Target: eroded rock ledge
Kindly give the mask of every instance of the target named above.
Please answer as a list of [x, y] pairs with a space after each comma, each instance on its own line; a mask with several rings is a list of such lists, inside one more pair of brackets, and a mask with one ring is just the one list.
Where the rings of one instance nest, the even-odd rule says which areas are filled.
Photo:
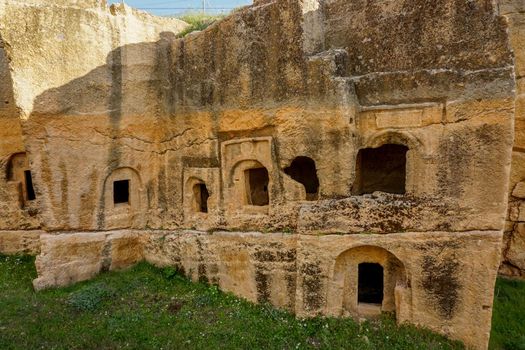
[[[189, 231], [126, 231], [100, 233], [73, 233], [41, 236], [42, 254], [38, 256], [36, 264], [40, 277], [33, 282], [37, 289], [64, 285], [91, 278], [103, 271], [124, 268], [143, 259], [160, 267], [173, 266], [193, 279], [216, 284], [222, 289], [255, 302], [268, 302], [304, 317], [318, 315], [366, 317], [376, 314], [378, 310], [395, 312], [398, 321], [424, 325], [436, 331], [464, 341], [472, 347], [484, 348], [489, 334], [477, 333], [476, 339], [465, 336], [471, 333], [470, 322], [475, 317], [477, 324], [490, 323], [492, 311], [493, 289], [492, 281], [497, 273], [502, 234], [498, 231], [456, 233], [444, 232], [409, 233], [391, 234], [386, 241], [382, 234], [317, 236], [276, 233], [205, 232]], [[359, 270], [371, 262], [380, 263], [384, 289], [379, 306], [358, 302], [363, 284]], [[471, 284], [475, 280], [475, 289]]]

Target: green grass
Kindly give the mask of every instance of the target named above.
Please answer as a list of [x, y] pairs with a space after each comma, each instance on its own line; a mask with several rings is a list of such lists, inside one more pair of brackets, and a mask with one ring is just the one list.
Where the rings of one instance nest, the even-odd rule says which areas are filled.
[[201, 31], [205, 29], [215, 22], [225, 17], [224, 15], [211, 15], [199, 13], [190, 13], [177, 17], [181, 20], [184, 21], [190, 25], [187, 28], [178, 34], [178, 37], [183, 37], [192, 32], [197, 31]]
[[505, 350], [525, 350], [525, 281], [520, 281], [503, 279], [499, 279], [496, 284], [494, 309], [490, 348], [496, 350], [504, 349]]
[[397, 327], [393, 318], [386, 316], [377, 321], [358, 324], [349, 319], [316, 318], [309, 320], [298, 320], [288, 313], [266, 306], [258, 306], [221, 292], [215, 287], [200, 283], [192, 283], [169, 268], [161, 270], [144, 263], [124, 272], [116, 273], [106, 273], [91, 281], [66, 288], [35, 293], [30, 284], [35, 275], [32, 257], [0, 257], [0, 349], [227, 349], [461, 349], [462, 345], [430, 332], [411, 326]]

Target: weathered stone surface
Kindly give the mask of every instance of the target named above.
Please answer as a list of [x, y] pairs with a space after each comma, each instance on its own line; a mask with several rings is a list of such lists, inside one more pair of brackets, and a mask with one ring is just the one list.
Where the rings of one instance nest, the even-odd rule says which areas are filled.
[[104, 269], [108, 268], [111, 270], [125, 269], [135, 264], [143, 259], [143, 247], [144, 241], [140, 233], [123, 231], [123, 232], [112, 233], [106, 238], [107, 243], [106, 248], [109, 244], [109, 252], [104, 251], [103, 259], [105, 264]]
[[[165, 35], [157, 43], [135, 36], [135, 27], [127, 27], [126, 36], [142, 42], [112, 49], [102, 35], [99, 66], [86, 73], [86, 66], [97, 60], [75, 64], [56, 79], [77, 78], [60, 87], [47, 90], [35, 98], [24, 88], [25, 98], [34, 100], [24, 131], [29, 137], [26, 147], [31, 154], [43, 225], [50, 230], [86, 230], [151, 227], [162, 229], [198, 226], [203, 229], [229, 227], [243, 229], [257, 228], [274, 230], [297, 227], [298, 206], [288, 202], [306, 198], [301, 186], [281, 172], [298, 155], [310, 157], [316, 162], [320, 182], [319, 195], [323, 199], [349, 196], [356, 165], [345, 160], [354, 158], [358, 149], [395, 137], [413, 147], [409, 161], [408, 191], [416, 195], [428, 195], [448, 204], [450, 195], [466, 206], [464, 222], [482, 222], [479, 228], [495, 228], [503, 222], [501, 211], [505, 204], [505, 165], [508, 161], [511, 133], [513, 77], [503, 36], [504, 25], [495, 17], [488, 22], [493, 27], [488, 38], [472, 34], [468, 38], [470, 44], [459, 48], [451, 44], [460, 32], [447, 39], [441, 51], [450, 60], [445, 63], [434, 61], [433, 42], [425, 43], [419, 64], [425, 77], [406, 71], [408, 52], [396, 52], [396, 63], [369, 57], [375, 62], [358, 73], [348, 66], [349, 52], [338, 49], [329, 55], [317, 55], [305, 60], [301, 41], [324, 37], [316, 30], [304, 32], [299, 19], [313, 12], [330, 20], [325, 23], [325, 42], [337, 47], [342, 39], [340, 24], [332, 21], [333, 8], [322, 15], [316, 6], [302, 8], [293, 1], [267, 3], [250, 11], [241, 11], [203, 32], [184, 40], [174, 40]], [[252, 152], [251, 158], [270, 169], [269, 188], [271, 205], [258, 216], [238, 210], [245, 204], [230, 198], [229, 173], [231, 164], [226, 164], [227, 149], [223, 147], [230, 141], [245, 147], [240, 141], [254, 137], [268, 139], [267, 150]], [[221, 196], [211, 197], [210, 214], [203, 221], [192, 213], [188, 181], [204, 181], [187, 175], [192, 168], [200, 170], [207, 186]], [[108, 199], [113, 172], [130, 169], [134, 179], [130, 211], [112, 210]], [[20, 48], [39, 38], [18, 40], [6, 29], [6, 36], [10, 35], [13, 73], [34, 75], [35, 67], [28, 64], [33, 57]], [[38, 41], [38, 45], [53, 55], [63, 51], [75, 53], [81, 44], [66, 41], [63, 45]], [[388, 124], [392, 117], [402, 121], [419, 108], [425, 114], [421, 124]], [[472, 19], [474, 27], [487, 19], [492, 10], [475, 7]], [[442, 22], [462, 28], [464, 19], [443, 13]], [[360, 15], [371, 10], [341, 5], [341, 13]], [[360, 23], [358, 32], [343, 45], [354, 44], [368, 34]], [[128, 10], [113, 16], [97, 9], [97, 20], [122, 16], [127, 22]], [[390, 34], [368, 38], [378, 45], [394, 40]], [[385, 71], [343, 83], [346, 76], [365, 74], [370, 70]], [[466, 58], [473, 50], [486, 52], [486, 56], [476, 54], [476, 62], [468, 66]], [[395, 9], [378, 7], [379, 14], [396, 19]], [[282, 42], [274, 42], [272, 32], [288, 28]], [[239, 43], [248, 42], [254, 37], [260, 38], [260, 44], [246, 49]], [[77, 11], [82, 18], [93, 15], [74, 6], [60, 11]], [[10, 13], [4, 16], [13, 27], [21, 17]], [[81, 152], [83, 161], [82, 172], [78, 173], [74, 160]], [[59, 35], [64, 23], [57, 21], [49, 24]], [[448, 103], [420, 104], [422, 98]], [[46, 19], [48, 14], [39, 8], [34, 15]], [[377, 123], [367, 124], [373, 113], [379, 115]], [[416, 14], [412, 9], [405, 25], [410, 24]], [[235, 186], [230, 188], [236, 197], [243, 196]], [[218, 105], [211, 114], [202, 107]], [[479, 138], [484, 138], [480, 144], [491, 152], [479, 151]], [[380, 104], [374, 111], [361, 105]], [[476, 73], [460, 73], [465, 68], [476, 69]], [[412, 35], [394, 39], [411, 42]], [[449, 150], [459, 147], [453, 160]], [[97, 33], [85, 32], [86, 41]], [[27, 80], [15, 77], [15, 85]], [[490, 203], [481, 199], [487, 197], [496, 199]], [[50, 56], [44, 64], [54, 64]], [[366, 54], [380, 55], [375, 49]], [[427, 222], [411, 225], [416, 229]], [[430, 14], [421, 21], [432, 21]], [[46, 75], [37, 72], [37, 80]], [[489, 55], [498, 56], [494, 63]], [[89, 155], [82, 151], [89, 146]], [[453, 204], [448, 211], [457, 209]]]
[[40, 235], [44, 233], [43, 231], [0, 231], [0, 254], [21, 254], [36, 255], [40, 253]]
[[[525, 3], [520, 0], [499, 0], [499, 7], [500, 13], [504, 14], [508, 21], [510, 34], [510, 42], [514, 51], [515, 58], [516, 84], [515, 127], [515, 136], [512, 160], [512, 166], [510, 179], [509, 214], [509, 218], [515, 223], [525, 221], [525, 202], [521, 201], [525, 198], [525, 190], [522, 185], [525, 178], [525, 69]], [[522, 224], [515, 224], [513, 229], [507, 233], [508, 239], [505, 240], [505, 247], [503, 251], [503, 257], [502, 266], [500, 270], [500, 274], [516, 277], [525, 276], [525, 265], [522, 259], [516, 258], [519, 253], [525, 251], [520, 239], [523, 234], [519, 231]], [[520, 199], [518, 202], [516, 198]]]
[[[416, 323], [465, 341], [471, 348], [485, 348], [489, 338], [493, 290], [500, 258], [501, 236], [498, 231], [457, 233], [437, 232], [391, 234], [386, 241], [382, 235], [328, 235], [323, 237], [296, 235], [219, 232], [208, 234], [187, 231], [174, 233], [153, 233], [145, 247], [145, 259], [159, 266], [175, 266], [195, 280], [206, 280], [247, 299], [261, 302], [266, 301], [294, 312], [301, 316], [324, 314], [338, 317], [351, 315], [359, 317], [361, 311], [357, 299], [357, 265], [362, 262], [381, 262], [389, 271], [382, 307], [383, 311], [398, 311], [398, 321]], [[470, 327], [470, 321], [476, 318], [478, 327]], [[396, 309], [395, 300], [400, 301], [403, 307]]]
[[[144, 86], [154, 84], [149, 76], [156, 68], [158, 40], [163, 36], [172, 37], [187, 25], [176, 19], [159, 18], [143, 13], [121, 4], [109, 7], [102, 1], [31, 1], [0, 2], [0, 72], [2, 80], [0, 95], [4, 101], [0, 106], [0, 168], [8, 173], [13, 154], [28, 153], [33, 168], [41, 168], [42, 172], [32, 172], [38, 203], [16, 200], [19, 181], [0, 181], [0, 229], [34, 229], [40, 226], [60, 228], [96, 226], [100, 219], [94, 211], [84, 206], [85, 202], [100, 201], [101, 194], [88, 188], [95, 181], [104, 181], [89, 168], [90, 158], [95, 164], [100, 161], [97, 145], [104, 150], [113, 135], [103, 128], [103, 124], [114, 124], [120, 113], [120, 102], [136, 101], [135, 105], [148, 113], [156, 108], [157, 89], [148, 97]], [[85, 167], [80, 167], [89, 179], [84, 183], [78, 167], [65, 161], [85, 147], [78, 144], [64, 147], [59, 154], [44, 154], [29, 143], [25, 143], [22, 129], [26, 129], [25, 135], [33, 134], [31, 125], [22, 120], [42, 109], [46, 111], [46, 120], [51, 121], [50, 115], [73, 115], [69, 124], [56, 119], [58, 128], [36, 143], [53, 148], [58, 145], [47, 141], [71, 132], [83, 137], [72, 129], [76, 125], [85, 130], [84, 140], [90, 144], [91, 152], [81, 152]], [[111, 212], [106, 228], [128, 227], [128, 221], [141, 222], [141, 214]], [[103, 114], [107, 115], [109, 110], [112, 119], [101, 122], [87, 116]], [[124, 79], [129, 82], [127, 91], [120, 91], [116, 83]], [[63, 193], [68, 187], [79, 188], [79, 193]], [[44, 209], [64, 205], [58, 212], [53, 213]], [[56, 223], [57, 215], [70, 224]], [[87, 78], [79, 82], [79, 78], [90, 72]], [[36, 98], [47, 90], [45, 98]], [[108, 153], [116, 155], [117, 151], [109, 149]], [[127, 44], [130, 50], [119, 49]], [[66, 88], [54, 89], [66, 83]], [[142, 124], [134, 128], [145, 130]], [[86, 120], [90, 127], [81, 123]]]
[[24, 203], [20, 189], [22, 185], [19, 178], [13, 178], [10, 174], [9, 170], [12, 166], [12, 159], [24, 152], [25, 146], [23, 140], [21, 123], [19, 117], [19, 112], [16, 105], [13, 88], [13, 83], [9, 66], [9, 60], [6, 54], [4, 42], [0, 31], [0, 143], [0, 215], [0, 230], [20, 229], [25, 230], [37, 229], [39, 226], [39, 221], [37, 217], [38, 211], [38, 207], [29, 203]]
[[[512, 235], [510, 245], [509, 243], [509, 248], [506, 252], [506, 257], [508, 261], [512, 266], [520, 268], [525, 265], [525, 223], [518, 223]], [[519, 275], [523, 275], [522, 271]]]
[[503, 15], [511, 14], [516, 13], [525, 12], [525, 4], [523, 1], [519, 0], [499, 0], [498, 3], [499, 12]]
[[110, 233], [112, 232], [75, 233], [54, 235], [44, 234], [40, 236], [41, 246], [41, 253], [37, 258], [36, 263], [38, 278], [34, 280], [33, 285], [38, 290], [52, 287], [65, 286], [92, 278], [101, 272], [129, 267], [142, 260], [142, 245], [139, 234], [132, 232], [126, 231]]
[[521, 222], [525, 222], [525, 202], [520, 202], [518, 206], [518, 215], [516, 220], [514, 221]]
[[522, 199], [525, 199], [525, 182], [522, 181], [517, 184], [516, 185], [513, 190], [512, 192], [512, 196]]
[[516, 75], [519, 77], [525, 77], [525, 16], [523, 15], [524, 11], [517, 12], [506, 14], [509, 21], [510, 34], [511, 44], [514, 51], [515, 59], [515, 65]]
[[[424, 325], [480, 349], [487, 347], [495, 277], [501, 251], [510, 257], [506, 266], [521, 262], [519, 237], [512, 232], [523, 215], [522, 204], [515, 196], [508, 205], [508, 192], [524, 179], [521, 124], [523, 78], [519, 74], [522, 48], [510, 48], [521, 44], [521, 18], [505, 1], [506, 20], [491, 1], [430, 0], [354, 1], [260, 0], [202, 31], [177, 39], [184, 22], [145, 15], [119, 4], [108, 8], [103, 1], [60, 0], [44, 7], [45, 0], [24, 2], [0, 0], [0, 72], [8, 84], [1, 84], [0, 95], [14, 107], [0, 107], [0, 145], [0, 166], [7, 176], [0, 178], [0, 230], [42, 229], [55, 235], [42, 235], [36, 289], [82, 281], [102, 271], [126, 267], [143, 258], [156, 264], [177, 266], [194, 279], [202, 279], [254, 301], [267, 301], [303, 316], [326, 315], [359, 317], [383, 310], [396, 312], [397, 320]], [[360, 263], [372, 263], [384, 273], [383, 299], [376, 305], [360, 305], [358, 272]], [[221, 231], [276, 232], [286, 233], [227, 233]], [[34, 194], [25, 175], [32, 174]]]
[[[154, 42], [159, 39], [161, 33], [174, 34], [186, 27], [185, 23], [176, 19], [160, 18], [136, 11], [124, 4], [113, 5], [110, 9], [103, 1], [93, 0], [88, 2], [63, 0], [58, 1], [32, 0], [20, 2], [3, 0], [0, 9], [1, 26], [0, 31], [3, 40], [8, 43], [6, 50], [11, 59], [10, 63], [14, 93], [23, 117], [27, 118], [34, 108], [35, 99], [44, 92], [72, 81], [105, 64], [109, 52], [122, 46], [137, 43]], [[89, 59], [86, 58], [86, 44], [89, 45]], [[18, 50], [25, 51], [23, 57], [18, 54]], [[101, 74], [100, 78], [106, 79], [110, 77]], [[83, 40], [78, 40], [80, 34]]]

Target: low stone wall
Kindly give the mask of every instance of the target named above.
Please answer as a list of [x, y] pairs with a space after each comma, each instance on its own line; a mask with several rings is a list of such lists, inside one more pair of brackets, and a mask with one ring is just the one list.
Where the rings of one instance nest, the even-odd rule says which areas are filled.
[[45, 232], [36, 230], [34, 231], [0, 231], [0, 254], [12, 255], [13, 254], [19, 254], [36, 255], [40, 253], [40, 235]]
[[56, 235], [44, 234], [40, 237], [41, 245], [41, 253], [36, 260], [36, 266], [38, 274], [38, 278], [34, 280], [33, 284], [36, 290], [54, 287], [66, 286], [78, 282], [90, 279], [102, 272], [125, 268], [130, 266], [142, 260], [142, 241], [138, 233], [130, 231], [116, 231], [114, 232], [102, 232], [67, 234], [60, 234]]
[[[442, 232], [344, 235], [307, 235], [276, 233], [264, 233], [177, 231], [131, 231], [124, 231], [41, 235], [41, 252], [36, 261], [38, 277], [34, 282], [35, 290], [63, 286], [92, 278], [101, 272], [125, 268], [144, 260], [161, 267], [170, 266], [175, 267], [192, 279], [216, 284], [222, 289], [254, 302], [268, 302], [277, 307], [289, 310], [302, 317], [321, 315], [358, 318], [374, 316], [384, 312], [395, 312], [398, 321], [420, 325], [464, 342], [472, 348], [483, 349], [487, 347], [490, 331], [494, 287], [500, 255], [502, 231], [484, 231], [461, 233]], [[364, 264], [380, 266], [383, 295], [379, 304], [364, 302], [360, 299], [362, 290], [359, 271]]]
[[370, 316], [368, 305], [358, 302], [358, 266], [362, 263], [379, 263], [384, 269], [384, 294], [380, 311], [395, 312], [398, 322], [407, 322], [424, 326], [451, 337], [464, 341], [467, 346], [478, 349], [486, 348], [489, 340], [494, 290], [502, 233], [497, 231], [459, 233], [439, 232], [390, 234], [332, 235], [327, 236], [218, 232], [213, 234], [191, 231], [172, 233], [151, 233], [149, 240], [145, 242], [144, 258], [155, 265], [177, 267], [194, 280], [204, 280], [219, 285], [221, 289], [253, 301], [270, 303], [293, 312], [302, 317], [319, 315], [365, 317]]

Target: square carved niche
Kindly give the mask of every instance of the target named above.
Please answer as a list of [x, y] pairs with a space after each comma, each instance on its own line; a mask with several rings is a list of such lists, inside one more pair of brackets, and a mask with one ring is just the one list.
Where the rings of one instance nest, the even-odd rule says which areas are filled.
[[249, 214], [267, 214], [272, 201], [272, 186], [277, 183], [275, 168], [273, 162], [272, 137], [258, 137], [254, 138], [241, 139], [228, 141], [221, 144], [221, 152], [222, 166], [221, 171], [223, 182], [224, 204], [226, 211], [230, 213], [239, 212]]
[[220, 168], [195, 168], [189, 167], [184, 169], [183, 184], [183, 201], [185, 224], [189, 227], [195, 227], [201, 229], [207, 229], [218, 217], [220, 202]]

